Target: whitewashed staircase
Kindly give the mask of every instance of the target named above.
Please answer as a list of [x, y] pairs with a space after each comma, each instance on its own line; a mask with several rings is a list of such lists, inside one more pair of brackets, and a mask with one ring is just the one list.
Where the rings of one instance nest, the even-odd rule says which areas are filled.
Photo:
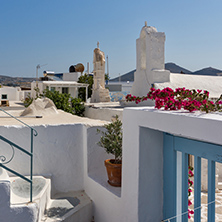
[[23, 180], [18, 177], [8, 177], [7, 172], [1, 168], [4, 175], [3, 179], [0, 175], [0, 222], [51, 222], [55, 221], [74, 222], [91, 222], [92, 216], [92, 202], [86, 194], [82, 191], [58, 194], [52, 199], [50, 198], [51, 188], [51, 180], [40, 176], [35, 176], [33, 179], [33, 201], [31, 204], [29, 201], [29, 191], [30, 187], [29, 183]]

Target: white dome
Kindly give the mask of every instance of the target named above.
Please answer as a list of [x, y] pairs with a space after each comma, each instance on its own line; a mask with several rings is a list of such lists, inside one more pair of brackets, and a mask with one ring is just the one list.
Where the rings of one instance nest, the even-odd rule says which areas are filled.
[[143, 26], [143, 27], [141, 31], [140, 36], [141, 37], [145, 36], [146, 33], [152, 33], [157, 32], [157, 29], [156, 28], [151, 26], [145, 26], [147, 25]]

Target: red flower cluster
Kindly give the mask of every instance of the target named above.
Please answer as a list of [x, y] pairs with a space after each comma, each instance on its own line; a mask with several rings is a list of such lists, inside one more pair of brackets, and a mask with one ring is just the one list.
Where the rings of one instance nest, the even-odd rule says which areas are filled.
[[209, 100], [209, 92], [205, 90], [206, 91], [198, 90], [191, 90], [183, 88], [178, 88], [174, 90], [168, 87], [161, 90], [159, 89], [151, 88], [147, 95], [142, 97], [138, 97], [130, 95], [129, 93], [126, 97], [126, 101], [133, 101], [137, 104], [148, 99], [155, 100], [155, 108], [160, 109], [160, 108], [164, 108], [166, 110], [178, 110], [182, 109], [182, 108], [191, 112], [196, 110], [200, 110], [205, 112], [216, 111], [222, 110], [222, 94], [220, 97], [215, 103], [213, 101]]
[[[193, 181], [189, 178], [194, 177], [193, 171], [193, 167], [189, 166], [188, 169], [188, 197], [191, 195], [192, 191], [191, 186], [192, 188], [193, 182]], [[190, 219], [192, 214], [194, 214], [194, 211], [189, 209], [188, 210], [188, 218]], [[188, 200], [188, 206], [191, 206], [192, 204], [191, 200], [189, 198]]]

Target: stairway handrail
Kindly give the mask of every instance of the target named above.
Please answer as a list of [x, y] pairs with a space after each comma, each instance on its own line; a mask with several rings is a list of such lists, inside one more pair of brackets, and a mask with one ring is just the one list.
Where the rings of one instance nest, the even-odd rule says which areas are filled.
[[[13, 154], [9, 161], [8, 161], [4, 163], [0, 163], [0, 167], [2, 167], [8, 171], [16, 175], [30, 183], [30, 202], [32, 202], [33, 190], [33, 152], [33, 135], [36, 136], [38, 135], [37, 131], [32, 127], [20, 120], [14, 116], [7, 112], [1, 108], [0, 107], [0, 111], [4, 111], [3, 112], [16, 120], [31, 129], [31, 145], [30, 152], [27, 151], [18, 145], [5, 138], [1, 136], [0, 135], [0, 140], [2, 140], [11, 145], [13, 152]], [[31, 159], [30, 164], [30, 179], [29, 179], [15, 171], [3, 165], [8, 163], [13, 159], [14, 155], [14, 147], [18, 149], [24, 153], [30, 156]], [[1, 160], [4, 162], [6, 160], [5, 156], [0, 156], [0, 160]]]

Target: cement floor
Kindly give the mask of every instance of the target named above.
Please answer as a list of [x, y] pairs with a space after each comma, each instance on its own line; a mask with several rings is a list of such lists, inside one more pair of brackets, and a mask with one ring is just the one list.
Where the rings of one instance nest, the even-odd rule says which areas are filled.
[[[222, 222], [222, 190], [219, 191], [219, 192], [215, 194], [215, 212], [216, 210], [215, 221], [218, 222]], [[201, 222], [207, 222], [207, 213], [208, 209], [207, 205], [208, 199], [208, 194], [206, 192], [202, 192], [201, 195], [201, 206], [202, 204], [201, 213]], [[194, 221], [193, 215], [192, 218], [189, 220], [187, 221], [192, 222]], [[188, 208], [193, 209], [194, 206], [192, 205]], [[191, 196], [191, 200], [193, 204], [193, 196]]]

